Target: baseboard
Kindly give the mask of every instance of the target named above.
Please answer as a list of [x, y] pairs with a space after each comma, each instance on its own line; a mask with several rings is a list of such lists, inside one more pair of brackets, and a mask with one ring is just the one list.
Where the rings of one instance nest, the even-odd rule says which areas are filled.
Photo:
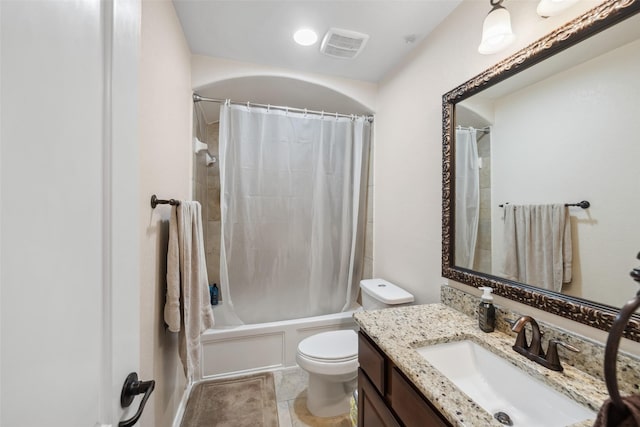
[[173, 427], [180, 427], [184, 414], [188, 400], [190, 394], [193, 387], [193, 383], [189, 383], [185, 388], [184, 392], [179, 405], [176, 412], [172, 426]]

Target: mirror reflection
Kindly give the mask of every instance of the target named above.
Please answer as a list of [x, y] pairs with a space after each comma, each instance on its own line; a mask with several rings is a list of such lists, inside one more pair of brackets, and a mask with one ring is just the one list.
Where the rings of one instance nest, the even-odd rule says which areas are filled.
[[[637, 15], [455, 105], [454, 119], [455, 167], [455, 265], [464, 268], [616, 307], [622, 306], [635, 291], [628, 275], [640, 246], [640, 200], [637, 196], [640, 185], [640, 132], [634, 127], [640, 115], [640, 16]], [[588, 200], [590, 207], [566, 206]]]

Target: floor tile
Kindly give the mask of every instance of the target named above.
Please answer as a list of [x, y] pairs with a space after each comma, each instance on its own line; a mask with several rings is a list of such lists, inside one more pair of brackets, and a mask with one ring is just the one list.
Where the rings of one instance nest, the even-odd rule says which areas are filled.
[[278, 413], [279, 427], [293, 427], [290, 414], [288, 402], [284, 401], [282, 402], [278, 402], [277, 407]]
[[276, 398], [278, 402], [293, 400], [302, 392], [306, 389], [308, 382], [308, 376], [307, 372], [297, 367], [293, 368], [290, 368], [274, 372], [274, 381], [276, 389]]
[[275, 398], [277, 406], [278, 418], [278, 423], [279, 427], [351, 427], [351, 423], [349, 414], [336, 417], [314, 417], [308, 410], [306, 404], [307, 394], [308, 376], [307, 372], [297, 367], [273, 371], [273, 377], [275, 389]]
[[344, 415], [335, 417], [314, 417], [308, 410], [306, 404], [306, 389], [294, 399], [289, 401], [288, 400], [291, 417], [292, 427], [351, 427], [351, 421], [348, 413]]

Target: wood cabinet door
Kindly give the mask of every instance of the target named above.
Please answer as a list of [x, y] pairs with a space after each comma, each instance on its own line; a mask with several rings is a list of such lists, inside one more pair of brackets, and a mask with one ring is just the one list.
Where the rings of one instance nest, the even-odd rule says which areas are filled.
[[400, 425], [396, 420], [372, 384], [368, 379], [361, 369], [359, 369], [358, 384], [358, 425], [369, 427], [400, 427]]
[[398, 369], [394, 367], [391, 373], [391, 387], [393, 391], [390, 397], [391, 406], [396, 414], [402, 421], [406, 427], [447, 427], [451, 425], [447, 421], [443, 419], [438, 410], [434, 408], [415, 390], [413, 385], [402, 375]]

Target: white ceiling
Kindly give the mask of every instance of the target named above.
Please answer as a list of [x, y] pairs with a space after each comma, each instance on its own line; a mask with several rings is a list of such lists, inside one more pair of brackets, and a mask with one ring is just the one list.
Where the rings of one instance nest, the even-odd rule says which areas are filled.
[[[420, 0], [416, 1], [400, 0], [321, 1], [303, 0], [276, 1], [266, 0], [250, 1], [238, 0], [173, 0], [181, 24], [192, 53], [196, 54], [280, 67], [293, 70], [325, 74], [372, 82], [378, 82], [415, 47], [459, 4], [462, 0]], [[360, 56], [350, 60], [332, 58], [319, 52], [320, 41], [330, 27], [357, 31], [371, 36]], [[302, 27], [314, 29], [320, 38], [315, 45], [308, 47], [298, 46], [292, 39], [293, 32]], [[415, 37], [412, 44], [405, 41], [405, 37]]]

